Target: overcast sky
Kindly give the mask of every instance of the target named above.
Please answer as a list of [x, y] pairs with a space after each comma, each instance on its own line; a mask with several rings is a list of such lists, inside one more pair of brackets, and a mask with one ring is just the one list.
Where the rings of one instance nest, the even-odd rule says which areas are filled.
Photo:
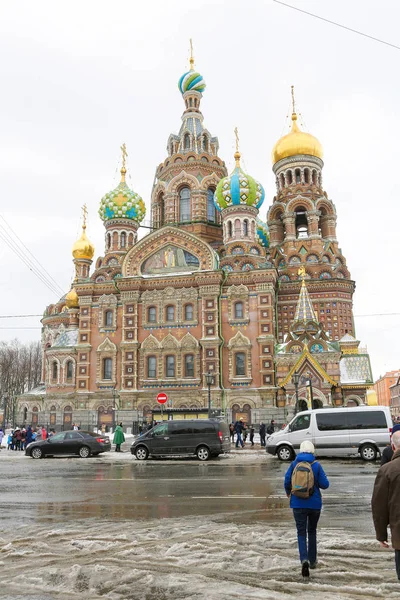
[[[196, 67], [208, 83], [201, 103], [207, 129], [220, 138], [220, 156], [233, 168], [234, 127], [238, 125], [244, 168], [263, 183], [267, 196], [259, 215], [264, 219], [275, 192], [270, 156], [274, 143], [286, 131], [290, 102], [290, 85], [295, 84], [297, 104], [309, 132], [317, 136], [324, 146], [324, 186], [338, 211], [338, 239], [355, 284], [354, 315], [400, 312], [398, 265], [400, 206], [399, 139], [399, 51], [267, 0], [228, 1], [198, 0], [194, 3], [178, 0], [156, 1], [94, 0], [44, 1], [0, 0], [0, 148], [1, 214], [65, 292], [69, 290], [73, 274], [71, 247], [80, 231], [81, 206], [87, 202], [89, 213], [88, 235], [96, 246], [96, 256], [103, 254], [103, 227], [97, 212], [102, 195], [117, 185], [121, 142], [127, 143], [129, 172], [133, 189], [143, 196], [148, 209], [155, 168], [165, 158], [168, 135], [179, 130], [184, 103], [177, 88], [178, 79], [188, 66], [190, 36], [194, 40]], [[287, 0], [298, 7], [399, 45], [400, 4], [395, 0], [337, 0], [327, 3], [316, 0]], [[1, 283], [1, 315], [39, 314], [56, 298], [0, 239]], [[356, 336], [370, 349], [374, 379], [387, 370], [400, 368], [400, 316], [356, 317]], [[38, 340], [41, 329], [15, 329], [19, 327], [40, 327], [39, 319], [0, 320], [0, 339]]]

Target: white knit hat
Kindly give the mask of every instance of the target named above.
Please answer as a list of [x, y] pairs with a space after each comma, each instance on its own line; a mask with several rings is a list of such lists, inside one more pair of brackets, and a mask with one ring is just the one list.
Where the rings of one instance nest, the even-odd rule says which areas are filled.
[[306, 440], [302, 442], [300, 446], [300, 452], [302, 452], [314, 454], [315, 452], [315, 448], [312, 442], [308, 440]]

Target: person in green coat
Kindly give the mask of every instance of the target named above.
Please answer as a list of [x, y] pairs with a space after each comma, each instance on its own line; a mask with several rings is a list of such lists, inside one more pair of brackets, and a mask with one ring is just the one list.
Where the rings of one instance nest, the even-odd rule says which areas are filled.
[[120, 424], [116, 426], [113, 439], [113, 442], [116, 446], [115, 452], [121, 452], [121, 444], [125, 441], [125, 437], [123, 432], [122, 423], [120, 423]]

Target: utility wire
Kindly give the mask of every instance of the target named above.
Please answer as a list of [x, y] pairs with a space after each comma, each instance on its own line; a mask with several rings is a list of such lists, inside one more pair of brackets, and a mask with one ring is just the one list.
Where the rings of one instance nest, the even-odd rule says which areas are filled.
[[4, 222], [17, 239], [22, 245], [28, 253], [36, 262], [39, 266], [60, 291], [62, 295], [64, 293], [62, 289], [57, 282], [48, 272], [45, 268], [33, 254], [27, 247], [17, 234], [2, 215], [0, 215], [0, 217]]
[[278, 0], [272, 0], [273, 2], [287, 7], [307, 15], [331, 24], [341, 28], [372, 40], [383, 44], [391, 47], [395, 49], [400, 50], [400, 46], [391, 43], [376, 37], [367, 34], [358, 30], [356, 30], [336, 22], [328, 19], [307, 11]]
[[0, 222], [0, 237], [8, 246], [35, 275], [58, 297], [64, 293], [61, 288], [57, 285], [53, 284], [51, 280], [42, 272], [40, 270], [29, 257], [23, 249], [15, 243], [16, 242]]
[[41, 317], [44, 315], [40, 314], [27, 314], [25, 315], [0, 315], [0, 319], [19, 318], [39, 317]]

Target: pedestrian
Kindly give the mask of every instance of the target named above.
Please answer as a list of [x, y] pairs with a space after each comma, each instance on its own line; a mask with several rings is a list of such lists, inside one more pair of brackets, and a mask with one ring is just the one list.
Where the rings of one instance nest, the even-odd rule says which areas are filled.
[[233, 421], [229, 426], [230, 435], [231, 441], [231, 443], [234, 443], [234, 437], [235, 433], [234, 424]]
[[17, 427], [14, 432], [13, 440], [14, 444], [14, 449], [15, 451], [19, 451], [21, 446], [21, 440], [22, 436], [21, 431], [19, 427]]
[[371, 504], [372, 508], [372, 513], [376, 535], [376, 539], [380, 542], [381, 546], [385, 548], [389, 548], [387, 528], [390, 526], [391, 534], [391, 542], [392, 546], [395, 550], [395, 563], [398, 581], [400, 578], [400, 505], [399, 501], [400, 487], [400, 432], [398, 429], [392, 436], [391, 443], [394, 451], [392, 459], [389, 463], [383, 465], [378, 471], [375, 481]]
[[270, 423], [270, 424], [266, 430], [266, 432], [268, 435], [272, 435], [274, 433], [275, 429], [275, 422], [273, 418]]
[[261, 422], [260, 425], [259, 431], [260, 439], [260, 443], [262, 447], [265, 447], [266, 445], [266, 439], [265, 441], [266, 433], [266, 426], [265, 424]]
[[21, 438], [20, 449], [21, 451], [25, 449], [26, 441], [26, 429], [23, 427], [21, 431]]
[[32, 430], [31, 425], [28, 425], [26, 432], [26, 446], [32, 442], [33, 440], [33, 434]]
[[250, 439], [251, 445], [253, 448], [254, 444], [254, 436], [255, 430], [253, 425], [251, 425], [250, 428]]
[[248, 431], [247, 424], [245, 423], [243, 423], [243, 435], [242, 433], [243, 438], [244, 446], [247, 440]]
[[13, 450], [13, 436], [14, 432], [12, 429], [11, 431], [8, 435], [7, 440], [7, 450]]
[[244, 447], [244, 443], [242, 439], [242, 433], [244, 429], [243, 417], [239, 419], [239, 420], [235, 422], [234, 427], [234, 431], [236, 434], [236, 448], [238, 448], [239, 444], [239, 442], [242, 448]]
[[139, 437], [142, 435], [143, 429], [142, 425], [139, 425], [138, 429], [139, 435]]
[[40, 425], [37, 429], [37, 437], [40, 438], [42, 437], [42, 428]]
[[122, 423], [120, 423], [120, 424], [116, 426], [113, 439], [113, 443], [117, 445], [115, 451], [117, 452], [121, 452], [121, 444], [125, 441], [125, 437], [123, 432]]
[[47, 431], [45, 427], [42, 427], [41, 434], [42, 440], [46, 440], [47, 438]]
[[1, 450], [4, 434], [3, 430], [1, 427], [0, 429], [0, 448]]
[[51, 429], [48, 434], [48, 438], [53, 437], [51, 436], [55, 435], [55, 430], [53, 429]]
[[73, 429], [74, 431], [78, 431], [78, 429], [79, 429], [77, 424], [75, 422], [73, 425]]
[[322, 498], [320, 489], [327, 489], [330, 483], [321, 465], [315, 458], [315, 449], [312, 441], [304, 440], [300, 446], [300, 452], [290, 466], [286, 473], [284, 483], [285, 491], [290, 500], [290, 508], [292, 508], [297, 531], [299, 553], [303, 577], [309, 577], [309, 570], [317, 567], [317, 526], [322, 506]]
[[[387, 446], [386, 446], [382, 452], [381, 455], [381, 466], [382, 466], [387, 463], [390, 462], [393, 456], [394, 452], [391, 444]], [[400, 424], [395, 424], [392, 429], [391, 432], [391, 437], [396, 431], [400, 431]]]

